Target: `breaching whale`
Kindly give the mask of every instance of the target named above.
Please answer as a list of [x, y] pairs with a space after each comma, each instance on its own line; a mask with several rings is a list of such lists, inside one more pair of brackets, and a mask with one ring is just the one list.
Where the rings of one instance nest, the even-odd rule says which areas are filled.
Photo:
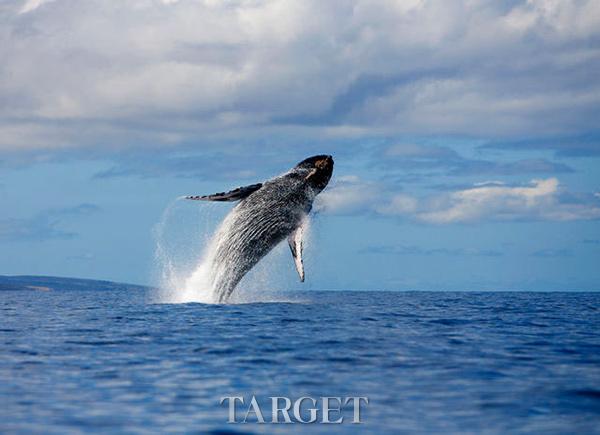
[[214, 254], [210, 260], [210, 279], [216, 303], [226, 302], [243, 276], [279, 243], [287, 237], [293, 258], [301, 281], [305, 281], [302, 255], [303, 245], [303, 222], [310, 211], [315, 198], [327, 185], [332, 175], [334, 162], [330, 155], [317, 155], [304, 160], [287, 172], [264, 182], [237, 188], [230, 191], [201, 196], [187, 196], [186, 199], [205, 201], [240, 201], [225, 218], [214, 240], [215, 245]]

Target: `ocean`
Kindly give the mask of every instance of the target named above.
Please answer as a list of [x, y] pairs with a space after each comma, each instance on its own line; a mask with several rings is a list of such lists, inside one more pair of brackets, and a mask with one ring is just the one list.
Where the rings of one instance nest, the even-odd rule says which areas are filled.
[[[0, 291], [0, 433], [304, 433], [468, 433], [600, 433], [600, 293], [460, 292], [353, 292], [335, 291], [286, 292], [269, 302], [228, 305], [154, 303], [149, 290], [68, 290], [54, 289], [50, 291]], [[243, 419], [254, 396], [268, 422], [271, 418], [270, 396], [289, 397], [292, 402], [301, 397], [367, 397], [370, 403], [361, 406], [360, 424], [352, 423], [352, 410], [342, 409], [343, 424], [257, 424], [255, 413], [249, 413], [247, 423], [228, 423], [228, 407], [221, 397], [244, 397], [244, 405], [238, 404], [237, 422]]]

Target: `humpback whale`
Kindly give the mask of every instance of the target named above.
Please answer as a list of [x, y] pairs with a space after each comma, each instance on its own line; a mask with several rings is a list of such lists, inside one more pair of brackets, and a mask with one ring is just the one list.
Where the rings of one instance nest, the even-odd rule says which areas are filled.
[[186, 199], [202, 201], [240, 201], [225, 218], [214, 239], [215, 246], [210, 263], [210, 279], [215, 300], [218, 304], [226, 302], [243, 276], [280, 242], [287, 238], [300, 280], [304, 282], [304, 271], [302, 255], [303, 245], [303, 225], [315, 198], [327, 185], [333, 173], [333, 158], [329, 155], [317, 155], [303, 160], [287, 172], [264, 182], [236, 188], [230, 191], [200, 196], [187, 196]]

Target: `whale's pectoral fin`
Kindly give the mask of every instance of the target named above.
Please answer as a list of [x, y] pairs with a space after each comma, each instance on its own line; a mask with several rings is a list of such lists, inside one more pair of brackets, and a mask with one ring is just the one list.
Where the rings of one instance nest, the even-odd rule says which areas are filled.
[[228, 192], [222, 192], [209, 195], [199, 196], [186, 196], [186, 199], [194, 200], [211, 201], [236, 201], [241, 200], [245, 198], [262, 187], [262, 183], [258, 183], [252, 185], [240, 187], [235, 189]]
[[302, 255], [303, 247], [303, 226], [301, 225], [288, 237], [288, 241], [295, 263], [296, 268], [300, 278], [300, 282], [304, 282], [304, 272]]

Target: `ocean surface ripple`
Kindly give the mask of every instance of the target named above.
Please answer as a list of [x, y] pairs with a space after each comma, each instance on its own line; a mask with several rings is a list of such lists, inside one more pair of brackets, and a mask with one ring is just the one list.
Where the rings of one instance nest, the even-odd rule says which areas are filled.
[[[289, 302], [253, 303], [235, 305], [179, 304], [154, 304], [144, 291], [64, 291], [42, 292], [7, 291], [0, 293], [0, 432], [34, 433], [106, 432], [291, 433], [600, 433], [600, 293], [540, 293], [318, 292], [286, 293]], [[268, 400], [268, 396], [368, 396], [371, 402], [363, 411], [362, 425], [287, 425], [227, 424], [227, 407], [218, 404], [221, 396], [254, 396]]]

